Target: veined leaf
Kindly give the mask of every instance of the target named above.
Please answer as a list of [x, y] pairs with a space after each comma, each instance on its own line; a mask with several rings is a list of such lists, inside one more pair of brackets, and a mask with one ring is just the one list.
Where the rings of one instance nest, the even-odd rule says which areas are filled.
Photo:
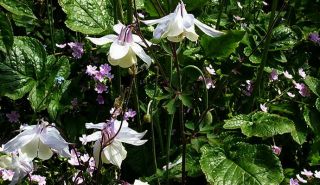
[[8, 11], [14, 14], [22, 16], [25, 16], [36, 19], [36, 18], [28, 4], [25, 0], [0, 0], [0, 5]]
[[308, 75], [305, 79], [305, 82], [308, 86], [311, 91], [319, 97], [320, 97], [320, 80], [316, 78], [309, 76]]
[[59, 3], [63, 10], [67, 15], [67, 19], [65, 22], [68, 28], [74, 31], [80, 32], [86, 34], [101, 34], [111, 28], [111, 26], [113, 23], [113, 17], [109, 15], [108, 8], [112, 7], [111, 6], [110, 1], [94, 0], [59, 0]]
[[10, 21], [6, 14], [0, 12], [0, 50], [2, 50], [1, 45], [4, 45], [5, 47], [5, 52], [9, 51], [12, 47], [13, 43], [13, 32]]
[[46, 53], [41, 43], [35, 39], [27, 37], [15, 37], [13, 46], [9, 53], [4, 61], [0, 61], [0, 94], [8, 97], [14, 100], [21, 98], [33, 88], [38, 80], [43, 80], [45, 73]]
[[227, 185], [278, 185], [284, 178], [282, 169], [281, 164], [279, 160], [272, 152], [268, 146], [262, 145], [252, 145], [244, 143], [239, 143], [232, 147], [231, 147], [230, 151], [225, 151], [219, 147], [215, 147], [205, 146], [201, 148], [202, 155], [200, 161], [201, 168], [205, 175], [208, 182], [213, 185], [218, 185], [222, 184]]

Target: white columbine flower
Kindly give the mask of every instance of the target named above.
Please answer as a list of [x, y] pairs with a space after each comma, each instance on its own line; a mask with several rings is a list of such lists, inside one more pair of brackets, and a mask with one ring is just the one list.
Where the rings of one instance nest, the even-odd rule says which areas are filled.
[[22, 153], [26, 154], [30, 159], [34, 159], [35, 157], [39, 157], [40, 159], [45, 160], [49, 159], [53, 154], [52, 149], [56, 152], [65, 157], [71, 157], [69, 150], [68, 143], [63, 139], [58, 130], [47, 122], [41, 119], [40, 124], [27, 126], [22, 127], [23, 132], [22, 132], [5, 144], [4, 143], [3, 151], [9, 153], [15, 152], [20, 149]]
[[[149, 67], [153, 60], [147, 55], [141, 46], [146, 47], [145, 43], [142, 40], [138, 35], [132, 34], [132, 26], [126, 26], [120, 23], [117, 24], [112, 27], [118, 35], [114, 35], [112, 34], [104, 36], [100, 38], [96, 38], [86, 37], [88, 39], [93, 43], [97, 45], [102, 45], [113, 42], [112, 43], [109, 51], [108, 60], [111, 65], [118, 65], [123, 68], [127, 68], [137, 63], [137, 59], [136, 55], [146, 63], [148, 67]], [[152, 45], [150, 42], [146, 41], [148, 45]]]
[[158, 39], [162, 38], [166, 38], [170, 41], [175, 42], [181, 42], [186, 36], [189, 40], [194, 42], [198, 40], [198, 36], [195, 30], [195, 25], [206, 34], [213, 37], [223, 34], [223, 32], [218, 31], [202, 23], [198, 20], [191, 14], [187, 13], [184, 3], [181, 1], [177, 6], [174, 12], [160, 19], [141, 21], [147, 25], [151, 25], [158, 24], [153, 33], [153, 36]]
[[9, 155], [4, 155], [0, 157], [0, 167], [8, 170], [12, 170], [14, 173], [10, 184], [8, 185], [13, 185], [17, 183], [24, 177], [28, 174], [32, 172], [33, 168], [33, 164], [31, 160], [25, 155], [21, 153], [18, 155], [13, 153]]
[[[99, 164], [99, 159], [101, 159], [103, 163], [110, 163], [115, 165], [120, 168], [122, 161], [126, 158], [127, 152], [121, 142], [134, 145], [139, 146], [143, 144], [148, 141], [140, 139], [145, 135], [146, 131], [139, 133], [128, 127], [128, 122], [124, 120], [120, 129], [121, 121], [115, 120], [107, 123], [104, 122], [96, 124], [90, 123], [86, 123], [86, 129], [98, 129], [102, 131], [97, 131], [92, 134], [87, 136], [87, 142], [95, 141], [94, 147], [93, 151], [96, 164]], [[99, 153], [101, 153], [101, 157], [99, 157]], [[102, 151], [100, 150], [102, 145]], [[119, 133], [116, 135], [114, 134]]]

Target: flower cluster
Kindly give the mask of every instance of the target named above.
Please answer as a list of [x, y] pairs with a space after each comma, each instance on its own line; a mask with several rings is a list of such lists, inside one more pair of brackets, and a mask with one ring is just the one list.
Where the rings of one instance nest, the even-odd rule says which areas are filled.
[[82, 56], [84, 52], [83, 45], [83, 43], [77, 42], [68, 42], [70, 43], [60, 44], [56, 44], [56, 47], [61, 48], [65, 48], [67, 45], [71, 48], [72, 52], [72, 56], [76, 59], [80, 59]]
[[296, 178], [291, 178], [290, 181], [290, 185], [299, 185], [301, 183], [305, 184], [312, 181], [316, 178], [316, 179], [320, 179], [320, 171], [315, 170], [314, 172], [304, 169], [305, 170], [301, 171], [301, 173], [296, 175]]
[[93, 78], [96, 83], [95, 84], [95, 90], [98, 94], [97, 101], [99, 104], [104, 104], [104, 100], [102, 95], [101, 94], [105, 92], [108, 92], [108, 86], [106, 85], [108, 81], [111, 81], [113, 77], [113, 74], [111, 74], [111, 66], [110, 66], [107, 64], [103, 64], [99, 66], [99, 70], [98, 71], [96, 66], [88, 65], [86, 71], [87, 74]]

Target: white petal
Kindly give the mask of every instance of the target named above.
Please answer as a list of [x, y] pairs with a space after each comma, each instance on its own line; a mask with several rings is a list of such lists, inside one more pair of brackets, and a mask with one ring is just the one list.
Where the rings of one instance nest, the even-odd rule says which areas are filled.
[[123, 68], [128, 68], [132, 66], [132, 65], [137, 63], [137, 60], [136, 55], [132, 50], [131, 48], [130, 48], [127, 54], [127, 55], [122, 58], [117, 60], [113, 59], [109, 54], [108, 59], [108, 60], [110, 64], [116, 66], [118, 65]]
[[128, 126], [128, 122], [125, 120], [122, 121], [122, 125], [120, 120], [115, 120], [114, 123], [114, 133], [117, 133], [120, 128], [121, 125], [121, 129], [129, 127]]
[[111, 163], [121, 168], [122, 161], [126, 158], [127, 152], [121, 143], [122, 142], [114, 141], [112, 143], [103, 149], [103, 155], [105, 155], [106, 159]]
[[124, 43], [123, 45], [117, 43], [119, 42], [116, 41], [112, 43], [110, 48], [109, 55], [113, 60], [118, 60], [124, 57], [128, 54], [130, 48], [128, 44]]
[[168, 28], [168, 23], [170, 22], [163, 22], [165, 23], [158, 24], [153, 33], [153, 37], [157, 39], [160, 39], [164, 34]]
[[29, 159], [33, 159], [37, 157], [37, 153], [39, 145], [40, 138], [36, 137], [35, 138], [21, 148], [21, 153], [25, 154]]
[[102, 135], [101, 137], [101, 131], [96, 131], [98, 132], [95, 132], [91, 134], [86, 136], [86, 142], [98, 141], [96, 140], [101, 139]]
[[169, 23], [166, 31], [163, 36], [167, 36], [171, 37], [178, 36], [183, 33], [184, 29], [183, 23], [183, 19], [180, 13], [176, 13], [172, 20]]
[[160, 23], [165, 22], [171, 19], [171, 18], [174, 14], [175, 13], [170, 13], [170, 14], [159, 19], [152, 20], [148, 20], [140, 21], [149, 26]]
[[125, 26], [125, 24], [124, 26], [121, 22], [117, 22], [119, 23], [113, 26], [113, 30], [118, 34], [120, 34], [121, 30], [126, 27]]
[[167, 39], [172, 42], [181, 42], [184, 38], [185, 36], [182, 34], [181, 34], [177, 36], [168, 36]]
[[194, 26], [194, 21], [195, 19], [193, 15], [191, 14], [186, 14], [183, 18], [183, 24], [184, 28], [189, 28], [193, 26]]
[[198, 35], [195, 31], [194, 26], [192, 26], [184, 31], [186, 32], [184, 33], [187, 38], [191, 41], [195, 42], [197, 41], [199, 36]]
[[53, 153], [50, 148], [47, 145], [43, 144], [40, 140], [38, 150], [38, 157], [43, 160], [47, 160], [51, 158], [53, 154]]
[[146, 54], [141, 46], [135, 43], [132, 43], [131, 46], [132, 50], [136, 53], [134, 54], [137, 54], [139, 58], [143, 60], [147, 65], [149, 67], [151, 65], [152, 61], [153, 61], [151, 57], [150, 57]]
[[117, 36], [115, 35], [107, 35], [99, 38], [85, 37], [88, 39], [93, 43], [97, 45], [102, 45], [113, 42], [113, 41], [117, 39]]
[[87, 129], [97, 129], [102, 130], [103, 128], [106, 123], [104, 122], [95, 124], [91, 123], [86, 123], [85, 126]]
[[210, 36], [215, 37], [223, 34], [223, 32], [221, 32], [210, 27], [196, 19], [194, 19], [194, 22], [200, 30], [201, 30], [206, 34]]
[[[102, 154], [102, 151], [100, 151], [101, 149], [101, 141], [100, 139], [98, 140], [94, 143], [93, 150], [93, 156], [95, 160], [96, 166], [100, 165], [99, 164], [99, 159], [100, 159], [99, 155], [100, 153]], [[104, 155], [102, 155], [101, 154], [101, 159], [104, 163], [108, 164], [109, 163], [106, 159]]]
[[28, 129], [19, 134], [8, 142], [3, 146], [3, 151], [6, 152], [10, 153], [16, 151], [28, 143], [33, 139], [36, 134], [34, 129]]
[[47, 131], [45, 132], [43, 131], [40, 135], [40, 140], [46, 145], [55, 150], [61, 155], [65, 157], [70, 157], [71, 155], [68, 149], [68, 144], [62, 137], [56, 128], [52, 127], [46, 127]]
[[[147, 47], [140, 37], [137, 35], [133, 34], [132, 37], [133, 35], [133, 40], [134, 42], [139, 44], [144, 47]], [[150, 46], [153, 44], [151, 42], [145, 39], [145, 41], [149, 47]]]

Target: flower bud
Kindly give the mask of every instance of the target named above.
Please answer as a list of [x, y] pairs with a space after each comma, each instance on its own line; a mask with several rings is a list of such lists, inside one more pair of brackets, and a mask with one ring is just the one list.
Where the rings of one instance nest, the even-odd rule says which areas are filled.
[[149, 123], [151, 123], [151, 115], [149, 114], [145, 114], [143, 118], [144, 122]]

